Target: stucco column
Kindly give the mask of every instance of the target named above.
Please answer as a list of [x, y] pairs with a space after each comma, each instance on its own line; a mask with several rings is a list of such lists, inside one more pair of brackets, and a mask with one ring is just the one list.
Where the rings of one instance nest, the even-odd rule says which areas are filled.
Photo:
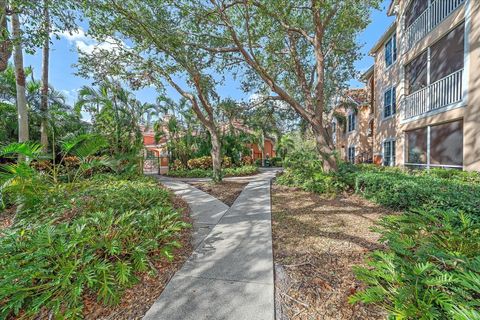
[[466, 91], [468, 105], [465, 111], [464, 122], [464, 164], [465, 170], [472, 171], [480, 171], [480, 73], [478, 69], [480, 65], [480, 1], [474, 0], [467, 0], [466, 23], [466, 28], [468, 36], [467, 47], [468, 52], [469, 52], [465, 67], [465, 70], [469, 76], [467, 92]]

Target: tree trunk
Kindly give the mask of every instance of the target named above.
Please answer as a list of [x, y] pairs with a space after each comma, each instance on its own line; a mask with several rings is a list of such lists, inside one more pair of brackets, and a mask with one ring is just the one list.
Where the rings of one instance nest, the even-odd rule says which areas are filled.
[[316, 144], [317, 149], [320, 155], [323, 162], [323, 168], [325, 172], [338, 171], [338, 165], [335, 157], [334, 150], [328, 142], [328, 137], [329, 137], [327, 129], [322, 125], [312, 124], [312, 129], [315, 136]]
[[18, 121], [18, 142], [24, 142], [29, 140], [28, 115], [26, 95], [25, 87], [26, 83], [25, 74], [23, 64], [23, 58], [20, 23], [19, 18], [17, 13], [13, 13], [11, 19], [12, 32], [14, 40], [14, 61], [16, 80], [17, 101]]
[[[49, 81], [49, 60], [50, 38], [51, 37], [47, 36], [44, 41], [43, 49], [42, 72], [42, 78], [41, 101], [40, 109], [41, 115], [41, 124], [40, 128], [41, 138], [41, 143], [44, 152], [48, 152], [48, 144], [47, 123], [48, 103]], [[44, 27], [47, 35], [51, 34], [50, 33], [50, 21], [48, 5], [48, 0], [44, 0]]]
[[0, 0], [0, 39], [1, 37], [0, 46], [0, 73], [6, 70], [8, 66], [8, 62], [11, 56], [12, 52], [12, 44], [9, 38], [8, 32], [7, 15], [7, 0]]
[[218, 134], [215, 129], [209, 129], [209, 130], [211, 137], [211, 142], [212, 146], [211, 153], [212, 160], [213, 174], [212, 178], [214, 182], [218, 182], [222, 181], [221, 162], [221, 147], [220, 138], [219, 140]]

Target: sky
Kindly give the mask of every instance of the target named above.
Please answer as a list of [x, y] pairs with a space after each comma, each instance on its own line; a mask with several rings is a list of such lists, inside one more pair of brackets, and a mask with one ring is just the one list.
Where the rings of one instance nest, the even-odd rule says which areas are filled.
[[[82, 78], [75, 75], [76, 70], [75, 65], [78, 59], [78, 49], [85, 51], [92, 51], [98, 43], [85, 35], [83, 26], [79, 31], [72, 35], [67, 33], [60, 36], [60, 39], [53, 39], [53, 45], [51, 46], [50, 67], [50, 83], [58, 90], [62, 92], [66, 95], [68, 103], [74, 104], [77, 98], [77, 94], [80, 88], [84, 85], [92, 85], [92, 80]], [[359, 43], [363, 45], [362, 50], [364, 57], [356, 63], [357, 70], [364, 73], [373, 63], [373, 58], [368, 55], [369, 51], [393, 21], [393, 17], [387, 17], [386, 12], [390, 0], [384, 0], [382, 7], [382, 11], [374, 11], [372, 14], [372, 22], [369, 26], [358, 38]], [[238, 100], [248, 100], [249, 94], [242, 91], [238, 82], [228, 78], [225, 83], [218, 91], [222, 93], [222, 97]], [[41, 49], [34, 55], [25, 55], [25, 66], [32, 66], [34, 71], [34, 77], [39, 81], [41, 73]], [[154, 103], [158, 94], [152, 87], [133, 92], [140, 101]], [[167, 88], [167, 95], [174, 99], [178, 99], [178, 95], [172, 88]], [[361, 83], [353, 79], [350, 84], [353, 87], [362, 87]], [[100, 44], [100, 46], [109, 46], [106, 44]]]

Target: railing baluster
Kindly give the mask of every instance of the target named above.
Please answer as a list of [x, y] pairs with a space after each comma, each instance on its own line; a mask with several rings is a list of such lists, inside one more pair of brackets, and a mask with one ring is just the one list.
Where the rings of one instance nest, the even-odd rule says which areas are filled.
[[439, 109], [462, 101], [463, 99], [463, 69], [461, 69], [439, 80], [432, 84], [409, 95], [404, 98], [404, 102], [402, 104], [404, 107], [404, 118], [407, 119]]
[[437, 0], [432, 2], [429, 6], [404, 32], [406, 39], [405, 43], [407, 46], [405, 51], [412, 47], [445, 19], [462, 4], [467, 0]]

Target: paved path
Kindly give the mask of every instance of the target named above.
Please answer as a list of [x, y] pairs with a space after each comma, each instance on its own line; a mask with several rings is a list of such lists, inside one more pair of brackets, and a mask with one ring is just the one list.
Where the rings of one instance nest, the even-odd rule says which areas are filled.
[[160, 181], [167, 187], [175, 192], [175, 194], [183, 198], [188, 204], [191, 210], [191, 215], [193, 222], [193, 247], [197, 248], [214, 227], [226, 213], [229, 208], [227, 205], [210, 195], [186, 183], [179, 181], [173, 181], [160, 178]]
[[[230, 209], [223, 215], [180, 270], [172, 278], [159, 298], [143, 318], [147, 320], [218, 320], [222, 319], [243, 320], [274, 320], [274, 294], [271, 225], [270, 181], [273, 174], [267, 173], [249, 183]], [[172, 187], [179, 194], [192, 206], [193, 220], [213, 222], [221, 213], [221, 206], [185, 183], [177, 181], [163, 181], [168, 187]], [[211, 213], [206, 208], [208, 203], [214, 204]], [[195, 213], [195, 206], [200, 206]]]

